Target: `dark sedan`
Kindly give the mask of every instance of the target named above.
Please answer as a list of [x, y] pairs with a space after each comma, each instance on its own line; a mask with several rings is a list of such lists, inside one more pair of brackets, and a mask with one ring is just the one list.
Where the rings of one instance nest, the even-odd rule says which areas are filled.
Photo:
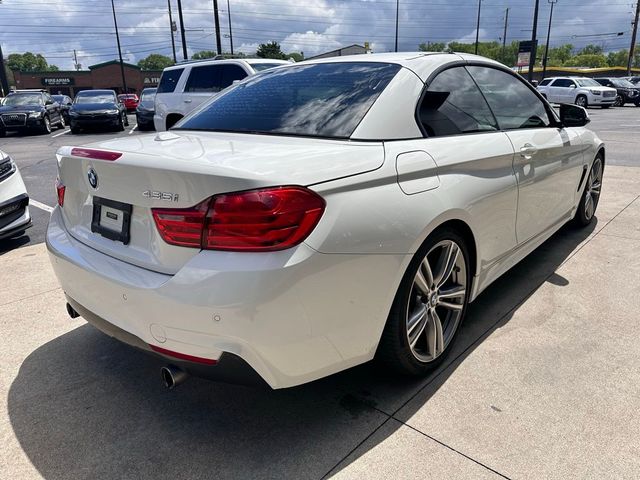
[[73, 101], [69, 96], [65, 95], [52, 95], [52, 99], [60, 105], [60, 109], [66, 123], [69, 123], [69, 111]]
[[603, 78], [594, 78], [601, 85], [617, 89], [617, 95], [616, 102], [614, 105], [619, 107], [623, 106], [627, 103], [632, 103], [640, 107], [640, 89], [628, 80], [622, 78], [610, 77]]
[[142, 91], [139, 103], [136, 109], [136, 117], [138, 128], [138, 130], [142, 131], [155, 130], [153, 118], [155, 111], [155, 97], [157, 88], [146, 88]]
[[118, 100], [116, 94], [113, 90], [86, 90], [78, 93], [69, 111], [70, 124], [72, 134], [80, 133], [81, 129], [96, 128], [108, 128], [122, 131], [128, 125], [128, 121], [125, 107]]
[[40, 91], [20, 91], [18, 92], [10, 93], [4, 100], [0, 108], [0, 137], [4, 136], [7, 131], [37, 131], [41, 133], [50, 133], [53, 125], [59, 128], [65, 128], [65, 122], [63, 117], [60, 112], [60, 107], [52, 98], [48, 93]]

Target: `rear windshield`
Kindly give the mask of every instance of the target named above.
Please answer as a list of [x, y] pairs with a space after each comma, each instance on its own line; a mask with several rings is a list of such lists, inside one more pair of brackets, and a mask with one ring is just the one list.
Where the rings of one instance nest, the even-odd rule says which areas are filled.
[[140, 99], [142, 102], [147, 101], [152, 101], [154, 98], [156, 94], [156, 89], [151, 89], [153, 90], [146, 90], [142, 92]]
[[278, 134], [348, 139], [374, 102], [400, 69], [400, 65], [369, 62], [340, 62], [294, 66], [263, 72], [234, 87], [227, 92], [209, 102], [179, 123], [176, 128], [182, 130], [197, 130], [265, 134]]
[[116, 103], [116, 98], [113, 93], [103, 92], [88, 93], [82, 92], [76, 96], [74, 103], [77, 104], [103, 103]]
[[162, 74], [160, 82], [157, 88], [157, 93], [170, 93], [174, 91], [182, 73], [184, 70], [183, 68], [179, 68], [180, 69], [165, 70]]
[[622, 88], [635, 88], [635, 86], [629, 81], [625, 79], [621, 79], [616, 78], [612, 79], [611, 78], [611, 83], [616, 86]]

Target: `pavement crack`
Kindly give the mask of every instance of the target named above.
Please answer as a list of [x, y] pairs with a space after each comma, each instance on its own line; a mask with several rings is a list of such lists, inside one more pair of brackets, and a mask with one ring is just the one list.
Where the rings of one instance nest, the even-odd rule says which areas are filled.
[[3, 307], [9, 305], [27, 300], [36, 297], [40, 295], [46, 294], [57, 290], [61, 290], [61, 287], [56, 287], [56, 288], [34, 294], [29, 296], [14, 300], [1, 304], [0, 303], [0, 307]]

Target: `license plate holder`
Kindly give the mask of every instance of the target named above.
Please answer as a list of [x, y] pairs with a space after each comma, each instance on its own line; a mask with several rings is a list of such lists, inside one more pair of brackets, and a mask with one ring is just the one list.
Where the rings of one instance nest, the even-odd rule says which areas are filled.
[[93, 213], [91, 227], [91, 231], [111, 240], [122, 242], [124, 245], [128, 245], [130, 238], [130, 224], [132, 209], [132, 205], [98, 197], [93, 197]]

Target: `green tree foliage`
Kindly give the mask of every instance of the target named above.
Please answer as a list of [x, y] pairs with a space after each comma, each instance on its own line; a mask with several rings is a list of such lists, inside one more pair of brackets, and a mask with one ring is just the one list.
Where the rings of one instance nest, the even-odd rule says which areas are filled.
[[302, 53], [296, 52], [292, 52], [286, 55], [288, 59], [292, 59], [296, 62], [299, 62], [304, 60], [304, 57]]
[[581, 54], [573, 57], [568, 60], [563, 66], [572, 67], [579, 67], [600, 68], [608, 66], [607, 57], [603, 54]]
[[268, 43], [264, 43], [259, 45], [256, 53], [258, 57], [264, 58], [277, 59], [286, 59], [287, 57], [282, 51], [279, 43], [273, 41]]
[[602, 55], [603, 53], [603, 48], [600, 46], [592, 44], [589, 44], [579, 51], [578, 51], [577, 55]]
[[208, 50], [205, 50], [194, 53], [192, 56], [192, 59], [197, 60], [212, 58], [214, 57], [218, 54], [214, 51]]
[[153, 53], [142, 59], [138, 62], [138, 66], [143, 70], [161, 70], [174, 64], [173, 60], [169, 57], [159, 54]]
[[607, 62], [610, 67], [626, 67], [627, 65], [629, 52], [628, 49], [624, 49], [614, 52], [609, 52], [607, 56]]
[[40, 54], [35, 54], [31, 52], [26, 52], [23, 54], [14, 53], [7, 56], [6, 64], [10, 70], [18, 70], [24, 72], [53, 71], [59, 71], [58, 67], [54, 65], [49, 65], [44, 57]]
[[420, 51], [431, 52], [442, 52], [446, 50], [446, 44], [443, 42], [427, 42], [425, 43], [421, 43], [418, 47]]

